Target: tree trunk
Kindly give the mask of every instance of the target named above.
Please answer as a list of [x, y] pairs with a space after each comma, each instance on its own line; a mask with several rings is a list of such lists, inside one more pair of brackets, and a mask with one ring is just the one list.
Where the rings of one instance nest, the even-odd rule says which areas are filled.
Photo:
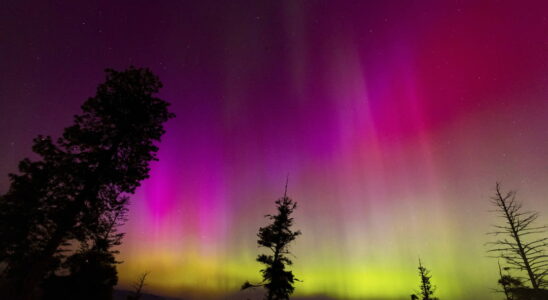
[[30, 267], [26, 275], [21, 282], [20, 291], [18, 291], [18, 295], [13, 295], [19, 300], [32, 300], [36, 298], [37, 288], [48, 270], [48, 267], [56, 251], [63, 241], [65, 231], [58, 229], [48, 243], [48, 244], [42, 255], [36, 259]]
[[64, 218], [65, 222], [58, 222], [57, 227], [51, 238], [42, 252], [31, 264], [28, 271], [20, 284], [20, 290], [14, 299], [21, 300], [34, 300], [36, 297], [37, 289], [43, 279], [48, 271], [49, 265], [52, 261], [53, 257], [65, 239], [67, 231], [74, 227], [76, 216], [79, 210], [77, 209], [80, 202], [77, 199], [67, 207], [65, 213], [61, 214], [63, 216], [69, 216]]

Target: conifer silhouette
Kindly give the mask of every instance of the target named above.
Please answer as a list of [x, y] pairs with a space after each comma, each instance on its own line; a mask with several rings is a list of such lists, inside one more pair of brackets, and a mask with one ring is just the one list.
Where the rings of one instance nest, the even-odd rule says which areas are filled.
[[[420, 297], [421, 300], [435, 300], [439, 299], [433, 296], [435, 289], [436, 288], [432, 285], [430, 281], [431, 277], [430, 272], [427, 268], [423, 266], [421, 261], [419, 257], [419, 267], [418, 267], [420, 279], [419, 293]], [[419, 299], [419, 297], [415, 295], [412, 295], [411, 298], [414, 299]]]
[[287, 300], [294, 291], [294, 283], [297, 279], [293, 275], [292, 271], [286, 270], [286, 266], [292, 265], [292, 260], [287, 256], [291, 254], [289, 250], [289, 245], [294, 239], [302, 233], [299, 231], [292, 231], [293, 219], [291, 215], [298, 205], [292, 199], [287, 196], [287, 182], [286, 185], [286, 190], [283, 197], [276, 201], [278, 214], [274, 215], [265, 215], [272, 222], [269, 226], [259, 228], [258, 238], [257, 242], [259, 246], [270, 250], [271, 254], [260, 254], [256, 260], [265, 266], [261, 271], [263, 279], [263, 282], [259, 284], [244, 283], [242, 289], [262, 286], [268, 291], [264, 299], [271, 300]]
[[498, 284], [502, 287], [502, 291], [499, 290], [499, 292], [503, 292], [505, 295], [506, 300], [515, 300], [512, 291], [519, 288], [523, 288], [523, 284], [521, 280], [521, 279], [514, 277], [507, 273], [507, 274], [503, 274], [503, 269], [507, 272], [508, 272], [509, 268], [508, 267], [502, 268], [499, 261], [498, 265], [499, 269], [499, 277]]

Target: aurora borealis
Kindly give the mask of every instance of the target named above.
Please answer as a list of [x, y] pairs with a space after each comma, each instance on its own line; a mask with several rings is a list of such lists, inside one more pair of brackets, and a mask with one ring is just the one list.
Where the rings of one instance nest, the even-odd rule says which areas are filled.
[[498, 276], [497, 261], [486, 256], [489, 226], [496, 222], [487, 202], [497, 180], [507, 189], [515, 189], [527, 208], [539, 211], [545, 222], [548, 210], [548, 3], [541, 1], [231, 1], [160, 2], [128, 1], [81, 3], [6, 1], [1, 4], [0, 131], [0, 194], [8, 189], [7, 173], [15, 171], [18, 160], [31, 155], [31, 139], [38, 134], [58, 135], [103, 77], [103, 68], [123, 68], [132, 65], [150, 67], [164, 83], [160, 96], [171, 103], [177, 117], [167, 124], [167, 132], [160, 145], [159, 160], [152, 165], [151, 175], [132, 199], [124, 243], [121, 247], [120, 287], [127, 287], [141, 272], [150, 271], [147, 292], [196, 299], [234, 297], [241, 300], [250, 293], [237, 291], [245, 280], [259, 280], [256, 240], [257, 229], [267, 223], [263, 216], [272, 212], [289, 173], [289, 196], [298, 202], [295, 227], [303, 232], [293, 245], [295, 275], [304, 282], [296, 284], [296, 297], [328, 296], [337, 299], [405, 299], [416, 290], [418, 256], [431, 271], [440, 299], [500, 299], [493, 291]]

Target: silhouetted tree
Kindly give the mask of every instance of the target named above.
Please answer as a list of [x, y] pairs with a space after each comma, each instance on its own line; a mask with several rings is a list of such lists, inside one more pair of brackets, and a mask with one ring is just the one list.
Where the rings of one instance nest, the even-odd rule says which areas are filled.
[[[499, 268], [499, 278], [498, 283], [502, 288], [502, 292], [505, 294], [506, 300], [515, 300], [515, 299], [512, 294], [512, 290], [518, 288], [522, 288], [523, 286], [521, 279], [513, 277], [509, 274], [503, 274], [502, 269], [499, 262], [498, 266]], [[508, 272], [509, 268], [504, 268], [504, 270]]]
[[548, 290], [544, 289], [534, 289], [527, 287], [514, 287], [509, 289], [512, 299], [517, 300], [544, 300], [548, 299]]
[[[419, 257], [419, 264], [418, 271], [419, 269], [420, 282], [419, 293], [421, 297], [420, 299], [425, 300], [435, 300], [439, 299], [433, 296], [435, 289], [435, 288], [430, 282], [430, 280], [432, 276], [430, 275], [430, 271], [423, 266], [421, 261]], [[414, 299], [419, 299], [419, 297], [415, 295], [412, 295], [411, 298]]]
[[61, 264], [61, 267], [68, 271], [68, 275], [63, 275], [59, 276], [53, 272], [44, 282], [45, 299], [80, 299], [84, 300], [111, 299], [112, 292], [114, 287], [118, 281], [116, 266], [119, 263], [114, 256], [119, 252], [112, 247], [120, 245], [124, 233], [118, 233], [117, 227], [121, 226], [126, 220], [127, 207], [125, 207], [127, 197], [115, 207], [110, 207], [101, 217], [99, 224], [94, 230], [93, 234], [89, 240], [81, 242], [79, 250], [74, 254], [67, 258], [65, 262]]
[[[44, 240], [48, 238], [50, 230], [54, 225], [49, 219], [49, 208], [45, 206], [42, 199], [46, 192], [45, 188], [53, 176], [53, 163], [44, 161], [32, 162], [28, 159], [24, 159], [19, 164], [20, 175], [9, 174], [11, 185], [9, 191], [4, 195], [0, 197], [0, 259], [4, 268], [2, 274], [5, 279], [21, 278], [28, 268], [29, 261], [36, 256], [44, 245]], [[36, 139], [35, 144], [41, 143], [41, 139]], [[32, 148], [36, 149], [36, 145]]]
[[259, 228], [258, 238], [257, 242], [259, 246], [270, 250], [272, 254], [262, 254], [257, 257], [257, 261], [266, 266], [261, 271], [263, 279], [262, 284], [252, 284], [248, 282], [244, 283], [241, 289], [263, 286], [268, 291], [264, 299], [273, 300], [287, 300], [294, 291], [294, 281], [297, 280], [293, 275], [292, 271], [286, 270], [286, 266], [292, 265], [292, 261], [287, 256], [291, 254], [289, 250], [289, 244], [302, 232], [298, 231], [292, 231], [293, 219], [291, 215], [298, 205], [287, 196], [287, 184], [286, 187], [286, 192], [283, 197], [276, 201], [278, 214], [274, 215], [265, 215], [272, 222], [269, 226]]
[[[488, 252], [495, 253], [505, 260], [510, 269], [518, 271], [525, 271], [533, 289], [538, 290], [546, 285], [544, 278], [548, 271], [548, 258], [547, 253], [548, 239], [545, 235], [547, 226], [538, 226], [534, 223], [538, 218], [538, 212], [533, 212], [523, 211], [522, 204], [515, 199], [516, 191], [511, 191], [503, 195], [500, 188], [500, 184], [497, 182], [495, 196], [491, 198], [491, 202], [496, 208], [495, 212], [504, 220], [504, 225], [495, 225], [495, 231], [489, 233], [495, 236], [503, 236], [497, 240], [489, 243], [492, 247]], [[543, 234], [540, 237], [534, 238], [540, 234]]]
[[[137, 69], [132, 67], [124, 71], [106, 70], [106, 81], [98, 86], [96, 95], [85, 102], [82, 107], [83, 114], [75, 116], [73, 125], [65, 129], [63, 135], [55, 142], [49, 137], [40, 136], [34, 140], [33, 150], [41, 159], [37, 161], [23, 160], [19, 165], [19, 174], [10, 174], [11, 188], [0, 199], [0, 258], [7, 267], [4, 273], [19, 289], [12, 299], [30, 299], [43, 278], [60, 267], [60, 250], [73, 240], [96, 244], [100, 240], [107, 249], [116, 244], [119, 236], [108, 230], [109, 224], [108, 219], [126, 204], [128, 195], [133, 193], [143, 179], [148, 178], [149, 162], [156, 159], [157, 148], [155, 144], [165, 132], [163, 123], [174, 116], [168, 110], [168, 103], [154, 96], [162, 86], [158, 78], [147, 69]], [[108, 256], [107, 252], [102, 252], [92, 245], [93, 253]]]
[[114, 287], [118, 281], [115, 256], [109, 251], [104, 251], [104, 245], [87, 249], [83, 248], [73, 255], [69, 257], [63, 265], [68, 269], [69, 274], [65, 276], [59, 276], [55, 274], [51, 274], [44, 282], [44, 300], [65, 299], [97, 300], [95, 299], [107, 300], [112, 299], [112, 292]]
[[140, 275], [138, 279], [133, 285], [134, 291], [133, 290], [133, 295], [129, 295], [126, 300], [137, 300], [141, 299], [142, 295], [142, 291], [143, 287], [147, 284], [145, 284], [146, 279], [149, 274], [149, 272], [145, 272]]

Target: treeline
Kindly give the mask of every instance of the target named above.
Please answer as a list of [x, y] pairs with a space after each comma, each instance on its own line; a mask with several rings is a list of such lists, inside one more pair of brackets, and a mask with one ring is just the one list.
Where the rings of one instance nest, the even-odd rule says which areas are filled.
[[[157, 143], [165, 132], [164, 123], [175, 116], [168, 111], [169, 103], [155, 96], [163, 85], [150, 70], [131, 67], [125, 71], [106, 70], [106, 81], [98, 86], [96, 94], [82, 105], [82, 113], [74, 117], [74, 124], [66, 128], [58, 140], [39, 135], [34, 141], [33, 150], [40, 158], [35, 161], [26, 158], [19, 163], [19, 173], [9, 175], [11, 185], [7, 193], [0, 197], [0, 297], [18, 300], [57, 299], [111, 299], [114, 286], [118, 283], [116, 252], [115, 247], [121, 244], [124, 234], [118, 230], [126, 221], [129, 199], [141, 182], [149, 176], [149, 163], [157, 159]], [[506, 300], [548, 299], [546, 275], [548, 268], [546, 226], [537, 225], [539, 213], [524, 211], [514, 191], [503, 193], [498, 183], [491, 201], [496, 213], [504, 221], [490, 233], [497, 238], [490, 242], [488, 253], [499, 260], [499, 292], [503, 293]], [[241, 289], [262, 288], [266, 290], [265, 299], [274, 300], [289, 299], [299, 281], [289, 268], [292, 264], [290, 245], [302, 232], [292, 229], [294, 220], [292, 214], [298, 205], [287, 194], [287, 182], [284, 196], [276, 201], [276, 214], [266, 216], [270, 222], [267, 226], [259, 228], [257, 244], [266, 250], [266, 254], [259, 254], [256, 260], [264, 266], [260, 271], [263, 281], [256, 283], [245, 282]], [[419, 258], [418, 265], [418, 288], [410, 299], [434, 300], [436, 288], [430, 282], [432, 275]], [[134, 293], [128, 299], [140, 299], [148, 273], [144, 272], [137, 280]]]
[[[504, 194], [497, 182], [494, 195], [490, 200], [494, 208], [493, 213], [502, 220], [502, 225], [494, 225], [495, 230], [488, 233], [495, 236], [496, 240], [486, 243], [491, 247], [486, 251], [499, 261], [499, 286], [495, 291], [503, 293], [506, 300], [548, 300], [548, 282], [545, 278], [548, 274], [548, 248], [547, 226], [537, 224], [539, 213], [524, 210], [521, 203], [516, 200], [516, 191], [511, 191]], [[268, 254], [259, 254], [256, 260], [265, 266], [260, 271], [264, 281], [254, 284], [245, 281], [241, 289], [261, 287], [266, 289], [265, 299], [270, 300], [288, 299], [293, 292], [296, 279], [292, 272], [286, 269], [293, 263], [290, 257], [289, 245], [301, 232], [292, 230], [293, 220], [291, 215], [298, 205], [292, 199], [287, 196], [287, 182], [286, 191], [283, 197], [276, 201], [277, 209], [277, 214], [265, 216], [272, 222], [267, 226], [259, 229], [257, 242], [259, 246], [267, 249]], [[439, 300], [435, 295], [436, 288], [431, 282], [432, 275], [419, 258], [418, 265], [418, 272], [419, 278], [417, 291], [411, 295], [411, 300]], [[504, 267], [500, 266], [503, 261]]]

